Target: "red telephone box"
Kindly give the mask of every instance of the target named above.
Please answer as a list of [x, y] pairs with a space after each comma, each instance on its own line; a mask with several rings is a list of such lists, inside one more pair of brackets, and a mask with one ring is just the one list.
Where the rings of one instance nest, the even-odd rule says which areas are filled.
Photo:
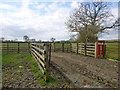
[[105, 45], [105, 41], [97, 41], [96, 50], [97, 50], [96, 53], [96, 57], [98, 57], [103, 58], [104, 56], [105, 51], [104, 53], [105, 49], [104, 51]]

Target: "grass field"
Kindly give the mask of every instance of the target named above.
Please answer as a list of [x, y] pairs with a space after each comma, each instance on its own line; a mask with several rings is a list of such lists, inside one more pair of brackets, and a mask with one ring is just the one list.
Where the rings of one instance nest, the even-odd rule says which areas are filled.
[[105, 58], [110, 58], [118, 60], [119, 56], [119, 51], [117, 50], [119, 50], [118, 46], [119, 48], [118, 43], [106, 43], [106, 53]]
[[[2, 43], [2, 45], [0, 45], [0, 49], [1, 47], [3, 52], [7, 52], [7, 48], [9, 53], [10, 51], [10, 53], [13, 52], [18, 52], [18, 43], [7, 43], [9, 44], [5, 43]], [[29, 43], [19, 43], [19, 51], [22, 52], [28, 52], [28, 47], [29, 49], [28, 44]]]
[[[18, 47], [18, 43], [8, 43], [8, 46], [11, 48], [17, 49]], [[28, 47], [28, 43], [20, 43], [19, 46], [21, 48], [25, 47], [26, 49]], [[7, 43], [2, 43], [2, 47], [3, 47], [7, 48]], [[0, 45], [0, 47], [1, 47], [1, 46]]]

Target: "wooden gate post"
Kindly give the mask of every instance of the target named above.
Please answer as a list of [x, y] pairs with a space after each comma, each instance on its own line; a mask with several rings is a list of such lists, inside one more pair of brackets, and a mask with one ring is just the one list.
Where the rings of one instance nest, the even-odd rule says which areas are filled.
[[66, 43], [67, 47], [67, 53], [69, 48], [68, 46], [68, 42]]
[[101, 56], [103, 59], [104, 55], [104, 48], [105, 44], [104, 46], [105, 41], [102, 41], [101, 44], [102, 44], [101, 47]]
[[95, 58], [97, 58], [97, 42], [95, 42]]
[[106, 45], [104, 45], [104, 58], [106, 54]]
[[72, 43], [70, 41], [70, 52], [72, 52]]
[[49, 45], [49, 65], [50, 67], [50, 63], [51, 55], [51, 42]]
[[78, 53], [78, 42], [77, 44], [77, 55]]
[[87, 54], [87, 44], [85, 43], [84, 47], [85, 57]]
[[64, 43], [62, 43], [62, 52], [64, 52]]
[[55, 42], [53, 42], [53, 49], [55, 53]]
[[48, 82], [49, 80], [49, 63], [48, 56], [49, 46], [46, 42], [45, 47], [45, 68], [46, 66], [45, 75], [45, 81]]
[[9, 43], [7, 41], [7, 53], [9, 53]]
[[18, 44], [18, 54], [20, 52], [19, 49], [19, 41]]

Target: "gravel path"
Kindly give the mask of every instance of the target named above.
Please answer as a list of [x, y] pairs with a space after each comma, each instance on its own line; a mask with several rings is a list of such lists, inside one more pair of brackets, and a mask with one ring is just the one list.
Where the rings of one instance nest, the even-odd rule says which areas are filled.
[[39, 81], [35, 76], [33, 71], [32, 70], [30, 66], [31, 66], [31, 62], [30, 64], [29, 60], [27, 60], [23, 63], [23, 66], [22, 64], [20, 67], [18, 63], [18, 67], [12, 66], [12, 63], [9, 63], [9, 64], [5, 66], [3, 64], [2, 69], [2, 73], [3, 71], [2, 78], [2, 85], [4, 86], [1, 86], [5, 89], [6, 88], [71, 88], [75, 87], [74, 85], [67, 81], [67, 79], [63, 78], [65, 77], [61, 75], [59, 71], [57, 71], [51, 64], [50, 70], [51, 72], [50, 73], [51, 77], [56, 78], [58, 81], [58, 83], [54, 83], [53, 85], [42, 85], [39, 83], [38, 83]]
[[85, 56], [87, 57], [80, 55], [76, 55], [73, 53], [54, 53], [53, 51], [52, 56], [52, 57], [51, 61], [55, 63], [58, 67], [72, 82], [78, 87], [95, 88], [100, 88], [104, 87], [102, 88], [109, 87], [118, 87], [118, 62], [114, 61], [115, 62], [105, 59], [96, 59], [91, 57]]

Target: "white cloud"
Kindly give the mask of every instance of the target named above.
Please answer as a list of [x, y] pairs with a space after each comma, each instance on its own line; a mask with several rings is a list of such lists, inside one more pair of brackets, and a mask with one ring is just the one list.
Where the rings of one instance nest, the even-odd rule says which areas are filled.
[[[100, 37], [98, 38], [101, 40], [107, 40], [114, 39], [118, 39], [118, 30], [114, 28], [112, 29], [108, 29], [104, 31], [108, 33], [102, 33]], [[118, 8], [112, 8], [110, 11], [110, 13], [114, 16], [112, 16], [107, 19], [107, 23], [106, 21], [103, 25], [108, 26], [112, 26], [113, 24], [113, 22], [114, 24], [118, 17]]]
[[69, 5], [73, 8], [77, 8], [78, 7], [78, 3], [75, 1], [74, 1]]
[[[25, 0], [25, 1], [23, 0], [22, 5], [21, 7], [17, 7], [13, 5], [13, 6], [9, 4], [4, 4], [4, 8], [4, 9], [8, 9], [9, 8], [14, 9], [14, 11], [9, 10], [4, 12], [2, 10], [0, 13], [0, 26], [2, 26], [1, 30], [0, 31], [2, 30], [2, 32], [3, 36], [7, 39], [13, 39], [17, 38], [21, 40], [24, 35], [28, 35], [30, 38], [34, 38], [38, 40], [50, 40], [51, 37], [55, 37], [57, 41], [58, 40], [64, 40], [69, 39], [69, 36], [68, 29], [66, 29], [65, 24], [66, 19], [69, 15], [69, 12], [73, 9], [71, 8], [76, 8], [77, 4], [76, 2], [72, 2], [71, 5], [71, 7], [60, 6], [58, 3], [54, 2], [50, 4], [47, 5], [46, 3], [37, 3], [30, 2]], [[30, 6], [34, 7], [34, 9], [31, 9]], [[113, 13], [115, 13], [115, 10], [112, 10]], [[0, 3], [0, 5], [3, 5], [3, 3]], [[3, 6], [0, 6], [2, 9], [3, 7]], [[64, 2], [63, 4], [65, 4]]]
[[39, 4], [41, 5], [37, 5], [36, 8], [39, 9], [43, 9], [47, 6], [44, 4]]
[[[2, 18], [2, 21], [0, 21], [0, 24], [2, 24], [2, 32], [3, 36], [7, 39], [16, 39], [14, 38], [23, 39], [21, 38], [25, 35], [27, 35], [31, 38], [34, 38], [38, 40], [40, 39], [43, 40], [48, 40], [52, 37], [54, 37], [57, 39], [55, 40], [60, 40], [69, 39], [69, 35], [68, 32], [66, 32], [65, 24], [66, 16], [69, 14], [70, 8], [64, 7], [59, 7], [57, 3], [53, 3], [47, 6], [45, 6], [45, 4], [44, 3], [39, 5], [37, 4], [38, 10], [37, 9], [33, 10], [29, 8], [29, 2], [24, 2], [23, 4], [22, 2], [22, 7], [18, 8], [14, 6], [16, 9], [15, 8], [14, 12], [9, 11], [7, 12], [0, 12], [0, 18]], [[43, 15], [39, 14], [43, 12], [39, 11], [41, 9], [47, 7], [45, 14]], [[33, 5], [32, 2], [31, 4]], [[35, 12], [36, 11], [38, 12]]]
[[118, 39], [118, 30], [114, 30], [112, 29], [107, 31], [110, 33], [104, 33], [103, 32], [102, 37], [98, 38], [101, 40], [107, 40], [114, 39]]
[[8, 10], [13, 9], [15, 8], [13, 6], [2, 3], [0, 3], [0, 9], [10, 9]]
[[59, 9], [58, 8], [57, 3], [55, 2], [54, 2], [47, 7], [51, 10]]
[[114, 8], [109, 11], [114, 15], [114, 18], [118, 18], [118, 7], [116, 8]]

